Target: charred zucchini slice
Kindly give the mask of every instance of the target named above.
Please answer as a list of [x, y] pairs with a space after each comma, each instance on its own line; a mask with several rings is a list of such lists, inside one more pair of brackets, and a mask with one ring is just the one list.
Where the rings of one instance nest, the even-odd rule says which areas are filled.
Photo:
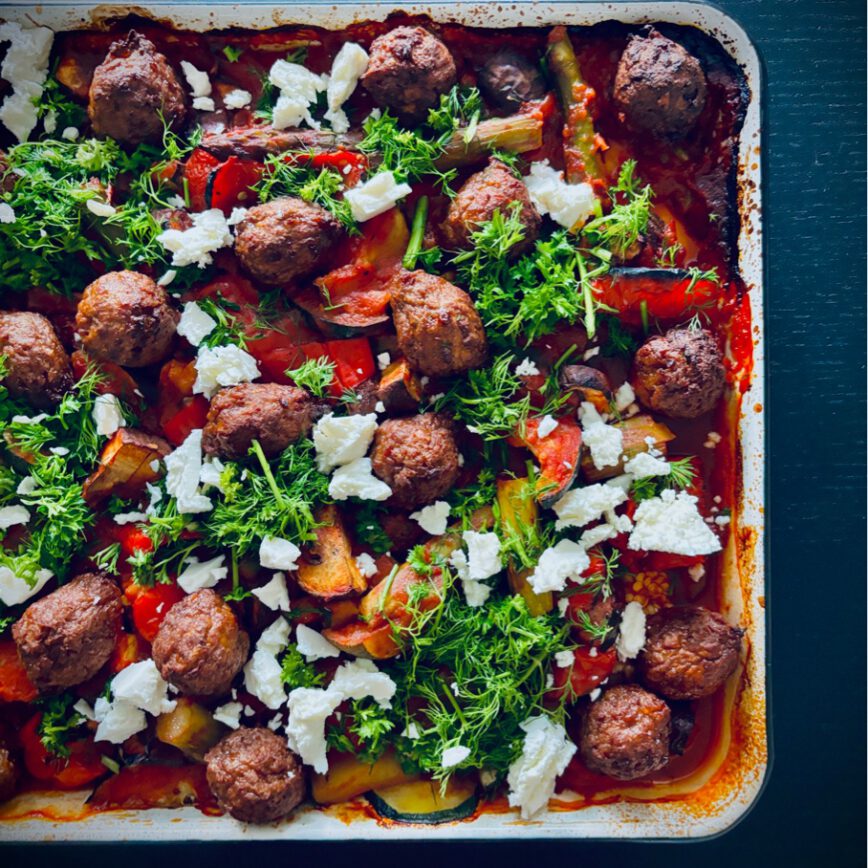
[[366, 798], [381, 817], [397, 822], [413, 824], [437, 824], [462, 820], [472, 816], [478, 806], [477, 783], [475, 778], [451, 778], [444, 793], [440, 794], [440, 783], [430, 780], [422, 780], [407, 782], [391, 787], [368, 792]]

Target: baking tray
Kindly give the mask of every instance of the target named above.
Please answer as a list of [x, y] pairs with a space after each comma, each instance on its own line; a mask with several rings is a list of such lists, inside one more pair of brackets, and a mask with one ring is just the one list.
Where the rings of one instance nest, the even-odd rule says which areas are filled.
[[382, 824], [357, 810], [304, 808], [282, 824], [249, 827], [227, 817], [209, 817], [192, 808], [83, 813], [83, 794], [27, 793], [12, 818], [0, 820], [0, 841], [145, 841], [278, 839], [475, 840], [515, 838], [638, 839], [698, 839], [722, 833], [742, 819], [759, 797], [769, 770], [769, 718], [767, 694], [766, 544], [764, 522], [766, 445], [764, 384], [763, 253], [761, 210], [761, 59], [741, 25], [714, 6], [697, 2], [547, 3], [368, 3], [340, 2], [268, 5], [211, 2], [207, 5], [152, 2], [134, 6], [79, 4], [47, 2], [38, 6], [0, 2], [0, 19], [50, 27], [56, 31], [86, 28], [133, 13], [195, 31], [233, 27], [263, 29], [283, 25], [302, 25], [338, 29], [362, 20], [382, 20], [395, 11], [428, 16], [435, 21], [490, 27], [589, 25], [612, 19], [633, 24], [660, 21], [697, 27], [717, 39], [742, 69], [749, 94], [739, 147], [737, 189], [740, 218], [739, 271], [750, 296], [754, 361], [752, 375], [738, 410], [737, 483], [729, 543], [724, 553], [723, 612], [746, 629], [746, 651], [738, 677], [731, 678], [726, 689], [723, 730], [711, 757], [679, 787], [679, 797], [647, 802], [648, 791], [618, 788], [620, 800], [574, 808], [568, 794], [559, 794], [548, 813], [533, 821], [521, 821], [515, 812], [483, 812], [472, 821], [436, 826]]

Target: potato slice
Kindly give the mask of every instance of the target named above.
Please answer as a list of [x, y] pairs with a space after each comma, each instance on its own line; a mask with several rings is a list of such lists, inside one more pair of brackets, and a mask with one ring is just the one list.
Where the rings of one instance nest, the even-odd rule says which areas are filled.
[[107, 497], [115, 494], [125, 497], [135, 496], [147, 482], [152, 482], [160, 476], [161, 470], [152, 468], [152, 463], [161, 459], [172, 451], [171, 446], [161, 438], [136, 429], [121, 428], [113, 435], [102, 451], [98, 467], [83, 483], [83, 497], [88, 504], [93, 505]]
[[350, 541], [343, 526], [338, 507], [329, 504], [318, 511], [317, 520], [322, 525], [316, 529], [317, 539], [304, 552], [299, 563], [297, 578], [299, 586], [309, 594], [324, 599], [332, 599], [354, 593], [360, 593], [366, 590], [367, 584], [358, 567], [352, 554]]

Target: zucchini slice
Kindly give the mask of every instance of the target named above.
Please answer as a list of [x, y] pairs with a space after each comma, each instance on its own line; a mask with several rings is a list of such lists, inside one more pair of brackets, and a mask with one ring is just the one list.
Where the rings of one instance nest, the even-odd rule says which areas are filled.
[[474, 813], [478, 804], [477, 784], [474, 778], [453, 778], [448, 783], [445, 793], [441, 794], [440, 785], [437, 781], [427, 780], [412, 781], [395, 786], [371, 791], [365, 795], [380, 817], [397, 822], [415, 824], [438, 824], [466, 819]]

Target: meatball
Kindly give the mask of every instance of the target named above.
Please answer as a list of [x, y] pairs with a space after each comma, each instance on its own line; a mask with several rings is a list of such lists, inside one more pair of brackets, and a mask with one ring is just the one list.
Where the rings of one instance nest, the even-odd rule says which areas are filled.
[[121, 594], [116, 584], [100, 573], [85, 573], [30, 605], [12, 628], [12, 634], [22, 663], [30, 680], [41, 694], [50, 694], [89, 680], [101, 669], [113, 652], [121, 626], [122, 613]]
[[86, 352], [96, 357], [110, 361], [122, 366], [141, 367], [160, 362], [168, 354], [176, 329], [179, 314], [171, 307], [166, 292], [146, 275], [132, 271], [107, 272], [86, 287], [76, 312], [76, 328]]
[[396, 506], [408, 509], [429, 503], [445, 495], [453, 487], [459, 472], [459, 454], [455, 443], [451, 422], [442, 416], [430, 412], [410, 417], [386, 420], [377, 429], [371, 454], [373, 473], [390, 486], [393, 492], [390, 502]]
[[174, 71], [164, 56], [157, 51], [153, 43], [135, 31], [131, 31], [125, 38], [112, 44], [106, 57], [94, 71], [89, 91], [88, 114], [95, 134], [112, 137], [124, 145], [135, 146], [144, 142], [160, 143], [163, 135], [163, 118], [176, 129], [183, 120], [186, 112], [185, 93]]
[[418, 26], [401, 26], [375, 39], [371, 45], [369, 63], [361, 82], [380, 107], [393, 110], [396, 115], [407, 123], [416, 123], [426, 120], [429, 109], [438, 107], [440, 95], [449, 91], [457, 80], [456, 66], [450, 52], [440, 40], [427, 30]]
[[443, 376], [460, 373], [483, 365], [487, 354], [487, 344], [483, 324], [469, 295], [442, 278], [422, 271], [400, 271], [390, 284], [393, 319], [399, 347], [413, 368], [424, 375]]
[[207, 783], [221, 807], [237, 820], [253, 823], [264, 823], [274, 821], [287, 815], [296, 808], [305, 797], [305, 781], [301, 761], [288, 748], [285, 741], [269, 729], [243, 727], [227, 735], [205, 755]]
[[635, 357], [633, 382], [637, 397], [646, 407], [674, 418], [692, 419], [712, 410], [723, 393], [725, 382], [725, 371], [722, 354], [713, 335], [708, 330], [679, 328], [670, 330], [663, 335], [649, 338], [638, 350]]
[[504, 48], [499, 50], [489, 58], [478, 72], [478, 86], [483, 96], [489, 104], [503, 111], [515, 111], [525, 102], [542, 99], [546, 93], [546, 85], [539, 67], [511, 48]]
[[647, 35], [634, 35], [628, 43], [619, 61], [614, 84], [614, 100], [624, 119], [635, 131], [650, 134], [661, 138], [678, 139], [688, 133], [695, 124], [705, 105], [707, 92], [706, 79], [699, 61], [681, 46], [652, 29]]
[[240, 459], [246, 456], [253, 440], [257, 440], [267, 456], [277, 455], [291, 443], [309, 432], [313, 421], [314, 404], [309, 394], [302, 389], [287, 385], [247, 383], [220, 389], [211, 401], [202, 437], [202, 446], [205, 453], [231, 459]]
[[4, 744], [0, 743], [0, 803], [12, 798], [16, 791], [19, 777], [18, 768], [10, 751]]
[[608, 688], [598, 701], [591, 704], [582, 722], [579, 749], [585, 765], [591, 770], [619, 780], [632, 780], [663, 768], [668, 763], [671, 711], [663, 700], [634, 683]]
[[249, 635], [241, 629], [232, 610], [217, 593], [209, 588], [192, 593], [172, 606], [162, 623], [152, 645], [152, 657], [163, 678], [184, 694], [207, 696], [218, 696], [228, 692], [232, 681], [246, 661], [249, 648]]
[[480, 225], [490, 221], [497, 210], [505, 217], [511, 212], [513, 203], [519, 204], [518, 215], [523, 229], [524, 239], [510, 250], [510, 256], [514, 257], [526, 252], [532, 247], [539, 234], [541, 217], [531, 201], [526, 185], [500, 160], [491, 159], [487, 167], [469, 177], [452, 201], [442, 228], [447, 244], [460, 248], [472, 247], [471, 235]]
[[707, 696], [715, 692], [737, 668], [743, 632], [729, 624], [720, 614], [698, 606], [682, 606], [663, 609], [648, 619], [645, 646], [639, 660], [639, 669], [642, 680], [648, 687], [668, 698], [691, 700]]
[[7, 373], [3, 382], [12, 396], [23, 398], [39, 409], [48, 409], [59, 402], [72, 385], [73, 377], [69, 359], [50, 321], [41, 314], [29, 312], [0, 312], [0, 354], [6, 356]]
[[339, 223], [328, 211], [316, 204], [306, 202], [299, 198], [283, 197], [249, 209], [246, 216], [238, 225], [236, 231], [235, 251], [244, 268], [255, 278], [266, 284], [279, 285], [292, 282], [323, 270], [325, 261], [341, 234]]

